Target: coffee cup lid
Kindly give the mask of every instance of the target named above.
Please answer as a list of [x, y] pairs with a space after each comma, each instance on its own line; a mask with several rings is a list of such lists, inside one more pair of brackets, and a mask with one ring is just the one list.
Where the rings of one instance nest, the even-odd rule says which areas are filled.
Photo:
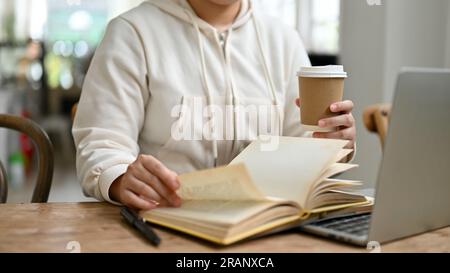
[[326, 66], [322, 66], [302, 67], [300, 70], [297, 75], [300, 77], [323, 78], [347, 78], [347, 74], [344, 70], [344, 67], [341, 65], [330, 65]]

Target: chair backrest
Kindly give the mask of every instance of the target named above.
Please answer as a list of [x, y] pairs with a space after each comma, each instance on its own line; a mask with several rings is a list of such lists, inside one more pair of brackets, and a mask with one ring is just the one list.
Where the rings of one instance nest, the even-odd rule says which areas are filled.
[[8, 184], [7, 175], [3, 165], [1, 161], [0, 162], [0, 203], [6, 203], [7, 199], [8, 189]]
[[379, 105], [374, 105], [367, 108], [364, 112], [363, 118], [366, 128], [370, 131], [378, 134], [381, 142], [382, 147], [384, 147], [385, 142], [387, 135], [389, 125], [389, 121], [391, 110], [391, 104], [377, 104]]
[[[44, 203], [48, 201], [53, 175], [54, 162], [53, 151], [53, 147], [47, 134], [34, 122], [28, 119], [17, 116], [4, 114], [0, 114], [0, 128], [6, 128], [18, 131], [30, 137], [36, 145], [38, 152], [38, 173], [37, 182], [33, 194], [31, 202], [34, 203]], [[0, 203], [5, 203], [7, 200], [7, 190], [8, 192], [6, 173], [2, 167], [0, 178]]]
[[71, 111], [71, 115], [72, 123], [75, 119], [76, 113], [77, 113], [78, 103], [77, 103], [73, 105]]

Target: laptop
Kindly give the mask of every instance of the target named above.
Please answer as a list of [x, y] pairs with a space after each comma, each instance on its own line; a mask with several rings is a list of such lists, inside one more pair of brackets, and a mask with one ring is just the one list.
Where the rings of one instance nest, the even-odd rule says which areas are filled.
[[356, 245], [367, 246], [369, 242], [384, 243], [450, 226], [450, 70], [413, 68], [405, 68], [399, 73], [388, 134], [375, 192], [375, 204], [371, 214], [357, 214], [319, 220], [299, 227], [302, 231]]

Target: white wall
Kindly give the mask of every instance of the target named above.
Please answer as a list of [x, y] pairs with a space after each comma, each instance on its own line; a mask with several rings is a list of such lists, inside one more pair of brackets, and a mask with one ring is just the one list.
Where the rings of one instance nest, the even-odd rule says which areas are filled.
[[447, 27], [448, 7], [449, 0], [435, 0], [431, 1], [415, 0], [386, 0], [385, 6], [387, 27], [385, 34], [386, 36], [385, 74], [386, 75], [384, 101], [391, 101], [394, 93], [398, 71], [403, 66], [441, 67], [445, 67]]
[[446, 57], [446, 67], [449, 68], [450, 68], [450, 1], [448, 2], [447, 13], [447, 37], [446, 50], [447, 48]]
[[358, 147], [356, 163], [361, 164], [359, 168], [345, 175], [347, 177], [354, 179], [361, 179], [370, 186], [374, 183], [381, 155], [381, 151], [378, 139], [373, 135], [368, 133], [362, 122], [362, 115], [364, 108], [376, 102], [382, 101], [383, 77], [383, 58], [381, 58], [384, 54], [384, 29], [385, 17], [383, 8], [368, 6], [365, 1], [357, 0], [347, 0], [341, 1], [342, 5], [341, 22], [341, 51], [342, 61], [349, 74], [349, 77], [346, 83], [346, 97], [353, 100], [356, 104], [356, 108], [354, 114], [357, 121]]
[[342, 4], [341, 35], [342, 62], [350, 74], [346, 88], [347, 97], [355, 101], [357, 105], [355, 112], [358, 124], [358, 151], [356, 163], [360, 164], [360, 168], [344, 176], [363, 180], [367, 186], [373, 186], [376, 180], [381, 156], [381, 150], [378, 138], [366, 131], [362, 122], [362, 110], [369, 105], [386, 101], [391, 101], [399, 68], [403, 66], [428, 66], [439, 67], [450, 66], [450, 1], [446, 0], [425, 1], [421, 0], [383, 0], [381, 6], [369, 6], [365, 0], [344, 0]]

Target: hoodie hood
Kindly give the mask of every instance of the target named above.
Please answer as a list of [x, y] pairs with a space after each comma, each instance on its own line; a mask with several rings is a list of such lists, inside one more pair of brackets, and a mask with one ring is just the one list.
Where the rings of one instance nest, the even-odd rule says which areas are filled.
[[[159, 8], [165, 12], [187, 23], [192, 24], [192, 18], [197, 23], [198, 27], [203, 30], [214, 30], [214, 27], [197, 16], [187, 0], [147, 0], [146, 3], [153, 5]], [[232, 29], [236, 29], [246, 24], [250, 20], [253, 13], [253, 8], [251, 0], [242, 0], [241, 10], [231, 27]], [[188, 11], [192, 16], [187, 13]]]

